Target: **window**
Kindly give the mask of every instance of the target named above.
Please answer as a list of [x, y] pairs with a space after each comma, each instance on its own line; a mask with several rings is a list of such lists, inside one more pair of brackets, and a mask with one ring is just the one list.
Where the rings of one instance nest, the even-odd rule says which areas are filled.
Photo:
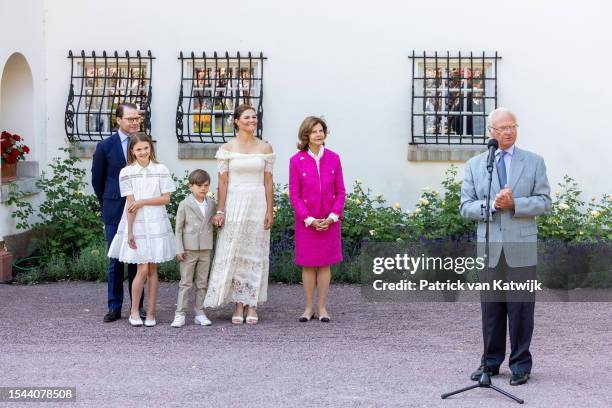
[[240, 55], [230, 56], [226, 51], [225, 56], [218, 56], [216, 52], [211, 56], [204, 53], [197, 58], [193, 52], [188, 58], [180, 54], [181, 65], [181, 84], [177, 109], [176, 132], [179, 143], [223, 143], [236, 135], [233, 120], [233, 110], [240, 104], [248, 104], [254, 107], [257, 113], [258, 120], [257, 137], [261, 138], [263, 113], [262, 104], [263, 54], [254, 57], [250, 52], [245, 56]]
[[125, 56], [120, 57], [116, 50], [111, 57], [104, 51], [101, 56], [94, 52], [87, 56], [83, 50], [80, 56], [76, 56], [70, 51], [68, 57], [71, 61], [71, 81], [69, 94], [65, 112], [65, 126], [67, 137], [71, 142], [80, 141], [98, 141], [111, 135], [116, 125], [115, 111], [118, 105], [123, 102], [130, 102], [136, 104], [143, 118], [140, 130], [150, 135], [151, 71], [153, 58], [150, 51], [146, 57], [141, 56], [140, 50], [133, 57], [126, 51]]
[[481, 55], [475, 56], [471, 53], [467, 56], [459, 54], [452, 56], [448, 53], [444, 56], [437, 53], [416, 55], [414, 51], [411, 57], [413, 74], [412, 93], [412, 144], [457, 144], [480, 145], [486, 143], [486, 115], [497, 107], [497, 61], [502, 58], [496, 54], [492, 56]]

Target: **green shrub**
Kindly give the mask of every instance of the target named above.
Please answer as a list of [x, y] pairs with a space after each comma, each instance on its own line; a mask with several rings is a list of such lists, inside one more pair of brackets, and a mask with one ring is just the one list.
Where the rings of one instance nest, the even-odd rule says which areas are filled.
[[[95, 195], [86, 195], [83, 191], [86, 185], [84, 181], [87, 171], [77, 166], [80, 159], [69, 156], [69, 149], [59, 148], [67, 155], [63, 158], [55, 156], [50, 165], [50, 173], [43, 172], [36, 184], [45, 195], [45, 199], [35, 211], [29, 202], [22, 200], [23, 196], [20, 192], [13, 192], [8, 203], [16, 205], [16, 210], [12, 212], [12, 217], [17, 219], [17, 228], [22, 229], [36, 229], [36, 243], [42, 254], [45, 262], [53, 257], [62, 256], [74, 256], [82, 249], [103, 240], [103, 226], [100, 216], [99, 205]], [[29, 220], [33, 214], [37, 221], [31, 224]]]
[[576, 181], [570, 177], [566, 175], [563, 182], [559, 183], [559, 190], [555, 191], [551, 210], [547, 215], [538, 217], [539, 238], [543, 240], [558, 240], [566, 242], [592, 242], [598, 240], [612, 240], [612, 196], [604, 194], [598, 203], [594, 196], [588, 204], [581, 198], [581, 192]]

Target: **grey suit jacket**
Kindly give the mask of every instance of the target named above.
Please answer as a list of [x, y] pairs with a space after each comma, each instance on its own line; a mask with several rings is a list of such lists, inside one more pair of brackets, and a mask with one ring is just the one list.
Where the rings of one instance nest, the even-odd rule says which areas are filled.
[[[510, 267], [520, 267], [537, 265], [537, 228], [535, 217], [547, 213], [551, 206], [550, 190], [543, 158], [538, 155], [515, 146], [511, 164], [509, 184], [516, 208], [508, 210], [496, 210], [490, 217], [489, 235], [490, 243], [489, 265], [493, 267], [497, 265], [503, 247], [506, 260]], [[484, 255], [485, 227], [484, 210], [480, 208], [485, 204], [488, 184], [488, 173], [486, 169], [487, 151], [467, 161], [461, 192], [460, 214], [464, 217], [478, 221], [477, 234], [478, 244], [478, 256]], [[491, 206], [493, 206], [496, 194], [501, 190], [496, 167], [494, 166], [491, 194]]]
[[177, 253], [183, 253], [187, 250], [197, 250], [212, 249], [213, 239], [213, 234], [212, 217], [216, 211], [216, 205], [213, 199], [207, 196], [206, 200], [208, 205], [205, 216], [203, 215], [193, 197], [189, 195], [180, 203], [177, 212], [175, 230], [175, 236], [177, 249]]

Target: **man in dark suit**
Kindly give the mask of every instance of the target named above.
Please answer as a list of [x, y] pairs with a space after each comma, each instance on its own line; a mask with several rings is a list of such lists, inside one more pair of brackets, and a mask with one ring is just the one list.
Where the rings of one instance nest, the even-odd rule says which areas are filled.
[[[104, 223], [105, 235], [108, 245], [112, 242], [117, 230], [124, 208], [126, 199], [120, 195], [119, 180], [119, 172], [126, 164], [130, 136], [139, 131], [140, 125], [140, 117], [137, 106], [131, 103], [123, 103], [117, 106], [116, 117], [119, 128], [108, 138], [98, 143], [93, 157], [92, 168], [92, 185], [101, 207], [102, 217]], [[120, 319], [123, 299], [124, 264], [117, 259], [110, 258], [108, 272], [108, 312], [104, 317], [104, 322], [110, 322]], [[135, 264], [128, 264], [128, 275], [130, 299], [132, 282], [136, 274], [137, 269]], [[143, 297], [140, 299], [140, 314], [144, 319]]]
[[[491, 208], [489, 234], [490, 241], [489, 264], [493, 278], [502, 278], [503, 282], [518, 281], [525, 282], [535, 277], [535, 266], [537, 262], [537, 228], [535, 217], [547, 213], [551, 206], [550, 190], [543, 158], [531, 152], [515, 147], [517, 132], [517, 123], [515, 115], [507, 109], [499, 108], [490, 113], [488, 120], [490, 135], [498, 141], [500, 148], [496, 151], [492, 177]], [[500, 293], [494, 298], [483, 299], [482, 310], [483, 334], [487, 355], [487, 364], [490, 375], [496, 375], [506, 354], [506, 331], [507, 323], [511, 345], [509, 363], [512, 373], [510, 385], [525, 384], [529, 378], [532, 366], [532, 357], [529, 349], [534, 327], [534, 310], [535, 292], [525, 293]], [[460, 211], [463, 216], [478, 221], [477, 239], [479, 257], [484, 253], [485, 221], [482, 206], [488, 193], [487, 151], [469, 160], [466, 165], [464, 181], [462, 185]], [[472, 380], [478, 380], [484, 369], [484, 355], [481, 359], [481, 365], [471, 376]]]

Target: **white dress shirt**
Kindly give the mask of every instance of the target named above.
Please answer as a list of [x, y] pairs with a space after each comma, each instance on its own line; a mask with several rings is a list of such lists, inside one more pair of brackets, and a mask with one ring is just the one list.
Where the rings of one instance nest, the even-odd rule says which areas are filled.
[[119, 135], [124, 155], [124, 158], [127, 160], [128, 155], [127, 154], [130, 136], [125, 134], [120, 130], [122, 129], [118, 129], [117, 131]]
[[201, 212], [203, 216], [205, 216], [208, 206], [206, 198], [205, 197], [202, 203], [198, 202], [198, 201], [193, 194], [191, 196], [194, 201], [197, 205]]

